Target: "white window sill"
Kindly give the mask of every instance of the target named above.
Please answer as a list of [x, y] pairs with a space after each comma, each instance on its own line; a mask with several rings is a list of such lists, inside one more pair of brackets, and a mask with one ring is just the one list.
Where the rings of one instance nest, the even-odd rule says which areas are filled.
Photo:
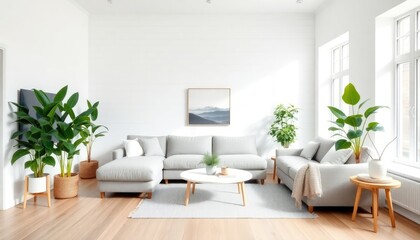
[[393, 174], [409, 179], [420, 183], [420, 168], [415, 167], [403, 164], [397, 162], [393, 162], [389, 164], [388, 168], [388, 172], [392, 174]]

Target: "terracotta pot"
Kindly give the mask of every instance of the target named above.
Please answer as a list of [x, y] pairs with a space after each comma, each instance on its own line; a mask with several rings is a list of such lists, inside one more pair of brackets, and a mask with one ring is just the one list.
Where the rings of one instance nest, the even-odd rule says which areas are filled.
[[70, 174], [73, 176], [69, 177], [62, 177], [58, 174], [54, 176], [54, 197], [59, 199], [70, 198], [74, 197], [78, 195], [78, 191], [79, 175], [75, 173]]
[[85, 161], [81, 161], [80, 164], [79, 174], [80, 178], [85, 179], [97, 178], [96, 177], [96, 171], [98, 168], [98, 161], [94, 160], [89, 161], [91, 162]]

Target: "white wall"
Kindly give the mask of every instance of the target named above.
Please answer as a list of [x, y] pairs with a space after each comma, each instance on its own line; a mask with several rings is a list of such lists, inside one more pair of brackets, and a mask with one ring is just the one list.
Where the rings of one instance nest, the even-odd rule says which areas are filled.
[[[120, 145], [127, 134], [162, 135], [237, 135], [256, 134], [261, 156], [269, 157], [277, 146], [267, 134], [275, 104], [284, 103], [293, 103], [301, 109], [298, 122], [298, 146], [314, 137], [314, 20], [312, 14], [283, 14], [277, 15], [182, 15], [114, 16], [94, 15], [90, 17], [89, 36], [89, 98], [94, 101], [99, 100], [100, 115], [98, 122], [108, 126], [110, 131], [106, 137], [97, 141], [93, 155], [103, 163], [111, 159], [111, 150]], [[186, 126], [186, 89], [195, 87], [224, 87], [231, 88], [231, 125], [222, 127], [196, 127]]]
[[[22, 88], [28, 89], [37, 88], [50, 92], [55, 92], [68, 83], [70, 92], [80, 92], [81, 102], [86, 100], [88, 92], [88, 15], [70, 0], [47, 0], [33, 1], [15, 0], [11, 1], [0, 0], [0, 46], [5, 48], [5, 59], [4, 98], [6, 102], [17, 101], [17, 91]], [[11, 166], [10, 162], [12, 151], [13, 142], [9, 140], [12, 132], [16, 130], [11, 114], [10, 106], [5, 103], [3, 116], [4, 122], [1, 132], [4, 144], [4, 154], [0, 163], [4, 169], [1, 173], [3, 180], [1, 195], [3, 202], [1, 208], [6, 209], [20, 202], [22, 198], [23, 188], [23, 181], [25, 173], [22, 160]], [[57, 168], [45, 170], [53, 174], [57, 172]]]
[[[350, 1], [346, 0], [334, 0], [316, 12], [315, 21], [316, 54], [318, 54], [320, 48], [332, 40], [347, 32], [349, 33], [349, 50], [350, 58], [349, 73], [350, 81], [355, 84], [363, 99], [371, 99], [371, 104], [374, 104], [375, 98], [375, 17], [379, 15], [405, 0], [354, 0]], [[329, 113], [326, 107], [331, 104], [324, 96], [330, 92], [325, 93], [325, 79], [320, 79], [318, 71], [317, 86], [317, 94], [316, 98], [317, 104], [317, 120], [316, 129], [319, 135], [329, 136], [332, 134], [327, 130], [330, 125], [325, 117]]]

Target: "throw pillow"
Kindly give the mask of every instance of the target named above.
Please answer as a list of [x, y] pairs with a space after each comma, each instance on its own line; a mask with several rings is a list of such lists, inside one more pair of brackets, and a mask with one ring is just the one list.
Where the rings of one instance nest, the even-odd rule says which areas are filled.
[[139, 142], [138, 143], [138, 139], [133, 139], [135, 140], [123, 140], [124, 147], [126, 152], [126, 156], [128, 157], [139, 156], [143, 155], [143, 150]]
[[144, 150], [145, 154], [145, 156], [165, 156], [159, 143], [158, 139], [155, 137], [151, 138], [145, 138], [139, 139], [140, 143]]
[[333, 145], [323, 158], [320, 163], [323, 164], [327, 163], [334, 164], [344, 164], [349, 158], [352, 154], [353, 153], [352, 149], [344, 149], [336, 151], [334, 146]]
[[321, 143], [317, 142], [310, 141], [305, 147], [302, 151], [300, 155], [300, 156], [309, 160], [311, 160], [317, 151]]

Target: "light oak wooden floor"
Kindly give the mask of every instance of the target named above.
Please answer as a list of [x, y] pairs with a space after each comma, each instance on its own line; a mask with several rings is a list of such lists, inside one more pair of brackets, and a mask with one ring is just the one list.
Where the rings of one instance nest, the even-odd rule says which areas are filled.
[[[47, 208], [45, 198], [40, 198], [36, 206], [31, 199], [24, 211], [21, 204], [4, 211], [0, 211], [0, 239], [89, 239], [166, 239], [170, 240], [187, 239], [262, 239], [266, 240], [275, 239], [356, 239], [360, 240], [367, 239], [420, 239], [420, 225], [413, 222], [397, 214], [396, 219], [397, 228], [391, 228], [387, 209], [380, 209], [379, 218], [379, 233], [372, 233], [372, 219], [370, 214], [366, 212], [358, 215], [356, 222], [351, 221], [352, 208], [314, 208], [319, 217], [315, 219], [128, 219], [128, 214], [139, 204], [138, 194], [107, 194], [106, 199], [100, 199], [95, 179], [92, 180], [81, 180], [79, 196], [73, 199], [61, 200], [52, 199], [52, 208]], [[268, 180], [267, 184], [276, 184], [272, 181]]]

